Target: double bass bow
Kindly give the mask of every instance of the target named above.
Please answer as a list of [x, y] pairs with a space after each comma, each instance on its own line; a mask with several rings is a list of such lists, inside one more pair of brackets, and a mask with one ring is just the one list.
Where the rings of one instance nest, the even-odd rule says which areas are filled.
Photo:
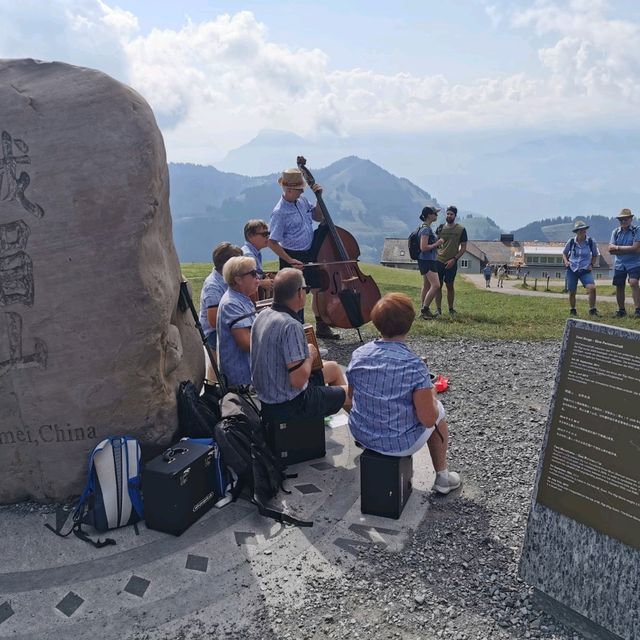
[[[358, 328], [369, 321], [372, 308], [381, 296], [379, 289], [372, 277], [362, 274], [357, 263], [360, 251], [357, 241], [351, 233], [344, 229], [335, 225], [328, 211], [321, 194], [316, 192], [317, 203], [324, 217], [318, 231], [324, 235], [317, 249], [313, 266], [323, 273], [322, 280], [327, 284], [318, 291], [316, 300], [318, 313], [324, 322], [330, 326], [342, 328]], [[315, 185], [315, 179], [307, 167], [305, 158], [300, 155], [297, 159], [297, 165], [310, 188]]]

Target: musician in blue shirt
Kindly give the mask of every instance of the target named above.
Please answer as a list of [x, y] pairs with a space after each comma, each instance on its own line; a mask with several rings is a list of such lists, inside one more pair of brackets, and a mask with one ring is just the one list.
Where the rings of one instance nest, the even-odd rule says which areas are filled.
[[[240, 248], [228, 242], [222, 242], [216, 246], [212, 254], [213, 266], [212, 272], [205, 278], [201, 292], [199, 319], [201, 325], [209, 346], [213, 352], [213, 357], [216, 358], [217, 342], [216, 322], [218, 310], [221, 299], [227, 289], [227, 285], [222, 275], [223, 267], [231, 257], [240, 256], [242, 252]], [[206, 376], [208, 380], [215, 380], [215, 375], [210, 363], [206, 361], [207, 371]]]
[[258, 280], [255, 259], [243, 256], [229, 259], [223, 268], [223, 275], [228, 287], [220, 302], [217, 321], [219, 369], [226, 376], [228, 384], [234, 386], [246, 386], [251, 384], [250, 355], [250, 337], [251, 329], [256, 313], [255, 305], [249, 297], [257, 291]]
[[459, 474], [447, 469], [448, 428], [442, 403], [437, 399], [426, 364], [406, 346], [405, 339], [415, 318], [415, 311], [409, 296], [399, 293], [392, 293], [384, 296], [374, 307], [371, 313], [371, 320], [382, 336], [355, 350], [347, 370], [348, 394], [352, 399], [352, 407], [349, 417], [349, 427], [355, 439], [365, 447], [389, 456], [406, 456], [414, 454], [427, 443], [436, 472], [435, 491], [445, 494], [459, 487], [461, 483]]
[[[314, 236], [313, 221], [322, 222], [324, 218], [321, 208], [317, 204], [313, 207], [303, 194], [306, 184], [300, 170], [296, 168], [283, 171], [278, 181], [283, 192], [271, 215], [269, 247], [280, 258], [280, 268], [291, 267], [303, 269], [304, 265], [315, 260], [313, 249]], [[339, 337], [318, 315], [316, 299], [316, 291], [321, 285], [314, 268], [306, 268], [303, 273], [306, 281], [313, 291], [312, 307], [316, 321], [316, 337], [334, 339]], [[321, 194], [323, 189], [317, 183], [313, 187], [314, 193]], [[304, 323], [304, 308], [299, 314], [300, 321]]]
[[256, 263], [256, 268], [259, 280], [258, 287], [264, 291], [263, 297], [269, 297], [272, 289], [272, 279], [266, 278], [263, 268], [261, 250], [268, 246], [270, 233], [268, 225], [264, 220], [252, 219], [247, 222], [244, 227], [244, 234], [245, 242], [242, 247], [242, 251], [243, 255], [254, 259]]

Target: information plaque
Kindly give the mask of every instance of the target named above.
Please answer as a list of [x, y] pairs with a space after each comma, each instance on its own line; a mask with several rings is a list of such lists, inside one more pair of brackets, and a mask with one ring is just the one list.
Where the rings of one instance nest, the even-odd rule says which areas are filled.
[[640, 340], [637, 332], [581, 322], [578, 326], [568, 321], [548, 433], [548, 439], [536, 499], [538, 503], [635, 548], [640, 550]]

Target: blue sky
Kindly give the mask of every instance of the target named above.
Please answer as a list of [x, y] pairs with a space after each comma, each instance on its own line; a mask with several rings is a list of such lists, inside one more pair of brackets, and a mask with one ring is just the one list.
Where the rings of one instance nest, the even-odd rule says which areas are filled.
[[136, 88], [150, 102], [163, 132], [170, 160], [213, 163], [266, 128], [283, 129], [308, 137], [365, 135], [369, 132], [388, 133], [486, 131], [505, 129], [570, 132], [635, 127], [640, 103], [640, 4], [635, 0], [486, 0], [366, 2], [255, 2], [190, 0], [186, 2], [146, 2], [142, 0], [0, 0], [0, 57], [28, 57], [63, 61], [99, 69]]

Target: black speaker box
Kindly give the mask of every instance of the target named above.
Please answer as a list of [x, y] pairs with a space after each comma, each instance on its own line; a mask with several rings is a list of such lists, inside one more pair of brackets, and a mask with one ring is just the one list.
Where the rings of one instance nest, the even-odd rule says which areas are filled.
[[388, 456], [366, 449], [360, 456], [361, 513], [398, 519], [412, 491], [412, 478], [413, 468], [411, 456], [401, 457]]
[[179, 536], [214, 505], [218, 498], [215, 489], [215, 477], [214, 468], [216, 451], [212, 446], [193, 442], [181, 441], [146, 464], [142, 474], [142, 486], [145, 522], [149, 528]]
[[310, 419], [296, 420], [268, 425], [268, 431], [269, 444], [276, 458], [284, 464], [289, 465], [313, 459], [324, 457], [326, 453], [324, 417], [318, 417]]

